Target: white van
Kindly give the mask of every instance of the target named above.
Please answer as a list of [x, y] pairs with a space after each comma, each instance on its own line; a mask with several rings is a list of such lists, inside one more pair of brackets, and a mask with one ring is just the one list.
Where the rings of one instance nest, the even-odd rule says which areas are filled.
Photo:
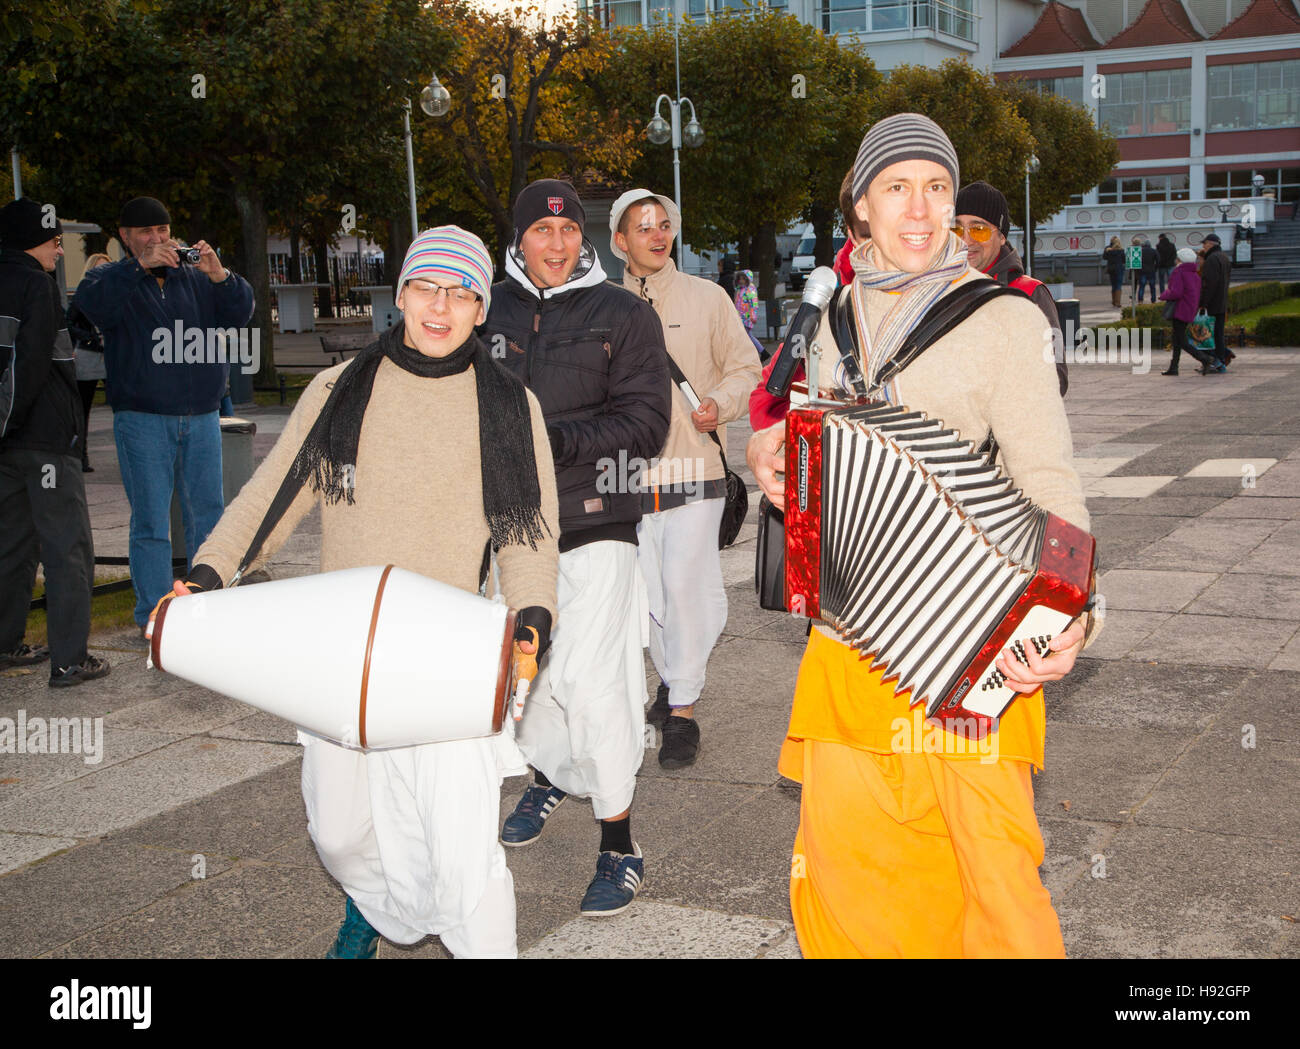
[[[808, 276], [816, 266], [814, 254], [815, 248], [815, 227], [810, 223], [805, 226], [799, 243], [795, 249], [792, 261], [788, 286], [790, 290], [801, 290]], [[842, 228], [836, 228], [833, 235], [833, 252], [837, 254], [848, 238]]]

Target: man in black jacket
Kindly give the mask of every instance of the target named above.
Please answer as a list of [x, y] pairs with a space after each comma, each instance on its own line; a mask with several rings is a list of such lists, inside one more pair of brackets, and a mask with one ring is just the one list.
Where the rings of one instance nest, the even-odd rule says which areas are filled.
[[[52, 660], [50, 686], [71, 686], [108, 674], [109, 664], [87, 653], [94, 551], [81, 469], [82, 424], [72, 352], [55, 283], [50, 276], [61, 253], [62, 228], [51, 209], [24, 197], [0, 209], [0, 669]], [[38, 557], [45, 570], [49, 647], [31, 648], [23, 639]]]
[[1155, 303], [1157, 296], [1157, 282], [1158, 254], [1146, 237], [1135, 237], [1133, 243], [1141, 246], [1141, 267], [1138, 286], [1137, 301], [1142, 302], [1143, 291], [1149, 286], [1151, 295], [1151, 302]]
[[1160, 233], [1155, 249], [1157, 257], [1157, 279], [1160, 293], [1163, 294], [1165, 290], [1173, 269], [1177, 264], [1176, 254], [1177, 250], [1174, 243], [1166, 233]]
[[1205, 310], [1214, 320], [1214, 343], [1213, 354], [1225, 367], [1236, 356], [1225, 346], [1225, 330], [1227, 298], [1231, 269], [1231, 261], [1222, 249], [1220, 236], [1211, 232], [1203, 239], [1200, 253], [1203, 259], [1200, 271], [1201, 281], [1200, 308]]
[[1066, 348], [1056, 303], [1046, 285], [1024, 273], [1023, 263], [1006, 238], [1010, 226], [1009, 209], [1005, 196], [995, 186], [978, 180], [963, 187], [956, 195], [954, 232], [958, 231], [966, 247], [969, 264], [1001, 284], [1013, 287], [1028, 296], [1045, 316], [1053, 332], [1053, 350], [1061, 395], [1065, 396], [1068, 386], [1068, 370], [1065, 352]]
[[532, 689], [516, 739], [536, 776], [501, 831], [503, 844], [520, 847], [536, 840], [552, 810], [570, 794], [590, 797], [602, 832], [596, 874], [580, 906], [583, 915], [602, 916], [625, 910], [639, 889], [645, 871], [641, 854], [630, 834], [630, 810], [636, 774], [643, 758], [646, 696], [642, 633], [646, 618], [644, 586], [637, 569], [636, 528], [641, 515], [638, 475], [664, 445], [671, 415], [670, 384], [662, 327], [651, 305], [607, 282], [592, 244], [584, 237], [585, 212], [571, 184], [550, 179], [534, 182], [521, 192], [514, 207], [515, 236], [506, 253], [507, 280], [494, 287], [483, 333], [494, 355], [525, 382], [541, 403], [555, 462], [560, 514], [558, 617], [548, 657]]

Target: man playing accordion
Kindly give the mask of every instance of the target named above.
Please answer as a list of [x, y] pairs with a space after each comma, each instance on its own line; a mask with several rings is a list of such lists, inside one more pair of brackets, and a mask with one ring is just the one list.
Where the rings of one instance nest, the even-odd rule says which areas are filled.
[[[1017, 696], [978, 749], [954, 733], [951, 723], [927, 722], [874, 666], [822, 624], [814, 624], [800, 669], [779, 771], [804, 785], [791, 881], [791, 906], [802, 952], [808, 957], [893, 956], [1064, 956], [1059, 924], [1037, 870], [1045, 851], [1034, 813], [1031, 769], [1043, 767], [1045, 709], [1041, 684], [1067, 675], [1085, 642], [1087, 614], [1053, 639], [1043, 658], [1028, 645], [1024, 662], [1007, 648], [995, 663]], [[1050, 354], [1051, 341], [1043, 314], [1028, 300], [1007, 296], [986, 301], [878, 390], [877, 377], [933, 304], [953, 288], [982, 276], [967, 264], [965, 248], [951, 230], [959, 170], [953, 146], [938, 124], [918, 114], [900, 114], [878, 122], [864, 136], [853, 171], [853, 206], [872, 234], [852, 251], [851, 301], [858, 366], [872, 395], [938, 419], [977, 445], [991, 434], [1000, 448], [999, 465], [1032, 502], [1086, 531], [1088, 520], [1081, 484], [1072, 466], [1071, 438]], [[784, 506], [784, 422], [754, 434], [746, 453], [759, 487], [779, 507]], [[843, 368], [833, 352], [820, 355], [819, 388], [843, 385]], [[816, 341], [823, 349], [836, 343], [826, 316]]]

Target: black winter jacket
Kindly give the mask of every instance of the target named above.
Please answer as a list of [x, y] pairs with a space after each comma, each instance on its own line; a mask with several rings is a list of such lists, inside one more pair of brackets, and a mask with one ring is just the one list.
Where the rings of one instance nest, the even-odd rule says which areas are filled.
[[623, 289], [607, 283], [593, 251], [591, 268], [580, 266], [566, 286], [541, 293], [531, 285], [515, 258], [507, 258], [508, 279], [493, 286], [490, 308], [481, 334], [495, 356], [536, 395], [542, 408], [554, 457], [559, 500], [561, 552], [604, 538], [636, 543], [636, 524], [642, 515], [639, 491], [630, 483], [634, 459], [650, 460], [662, 450], [668, 431], [671, 411], [671, 388], [661, 323], [650, 305]]
[[73, 352], [55, 282], [32, 256], [23, 251], [0, 249], [0, 434], [0, 449], [21, 448], [79, 457], [83, 438], [81, 405], [76, 384]]
[[1145, 274], [1155, 274], [1159, 264], [1158, 255], [1155, 249], [1149, 244], [1144, 244], [1141, 251], [1142, 271]]
[[1176, 246], [1171, 240], [1166, 237], [1159, 239], [1155, 247], [1158, 261], [1158, 268], [1170, 269], [1177, 265]]
[[1227, 313], [1227, 297], [1231, 268], [1231, 261], [1224, 251], [1216, 245], [1206, 252], [1200, 271], [1201, 281], [1200, 307], [1213, 316]]

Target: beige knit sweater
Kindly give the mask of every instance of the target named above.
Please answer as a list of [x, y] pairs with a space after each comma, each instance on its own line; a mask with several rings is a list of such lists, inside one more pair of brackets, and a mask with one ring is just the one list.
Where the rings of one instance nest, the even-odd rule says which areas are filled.
[[[650, 302], [661, 320], [667, 350], [700, 399], [711, 398], [717, 403], [719, 423], [716, 432], [724, 449], [726, 445], [725, 424], [746, 414], [749, 396], [761, 377], [761, 365], [733, 303], [718, 284], [680, 272], [670, 258], [661, 270], [642, 279], [624, 270], [623, 287]], [[724, 476], [721, 458], [710, 434], [697, 431], [689, 417], [694, 409], [677, 384], [673, 382], [670, 430], [658, 462], [646, 475], [644, 484], [658, 486], [698, 480], [718, 480]]]
[[[321, 502], [321, 571], [391, 564], [474, 593], [478, 590], [481, 561], [490, 532], [483, 511], [476, 384], [472, 368], [446, 378], [420, 378], [386, 359], [380, 363], [360, 434], [355, 475], [355, 503], [328, 504], [306, 484], [265, 543], [255, 567], [276, 551], [315, 504]], [[230, 579], [338, 376], [351, 361], [321, 372], [306, 389], [275, 446], [226, 511], [196, 555], [195, 563], [211, 566], [225, 583]], [[526, 545], [509, 545], [497, 553], [502, 593], [510, 608], [545, 607], [557, 619], [558, 511], [553, 464], [540, 406], [532, 393], [528, 395], [542, 515], [549, 532], [535, 551]]]
[[[992, 430], [1000, 447], [999, 465], [1034, 503], [1087, 531], [1090, 525], [1081, 483], [1074, 469], [1071, 436], [1055, 370], [1050, 330], [1043, 314], [1030, 300], [1004, 295], [982, 305], [976, 313], [923, 352], [897, 379], [898, 402], [942, 421], [978, 446]], [[838, 356], [827, 310], [816, 339], [822, 350], [819, 368], [822, 390], [832, 389]], [[868, 291], [868, 311], [873, 335], [897, 296], [889, 292]], [[959, 283], [983, 277], [969, 266]]]

